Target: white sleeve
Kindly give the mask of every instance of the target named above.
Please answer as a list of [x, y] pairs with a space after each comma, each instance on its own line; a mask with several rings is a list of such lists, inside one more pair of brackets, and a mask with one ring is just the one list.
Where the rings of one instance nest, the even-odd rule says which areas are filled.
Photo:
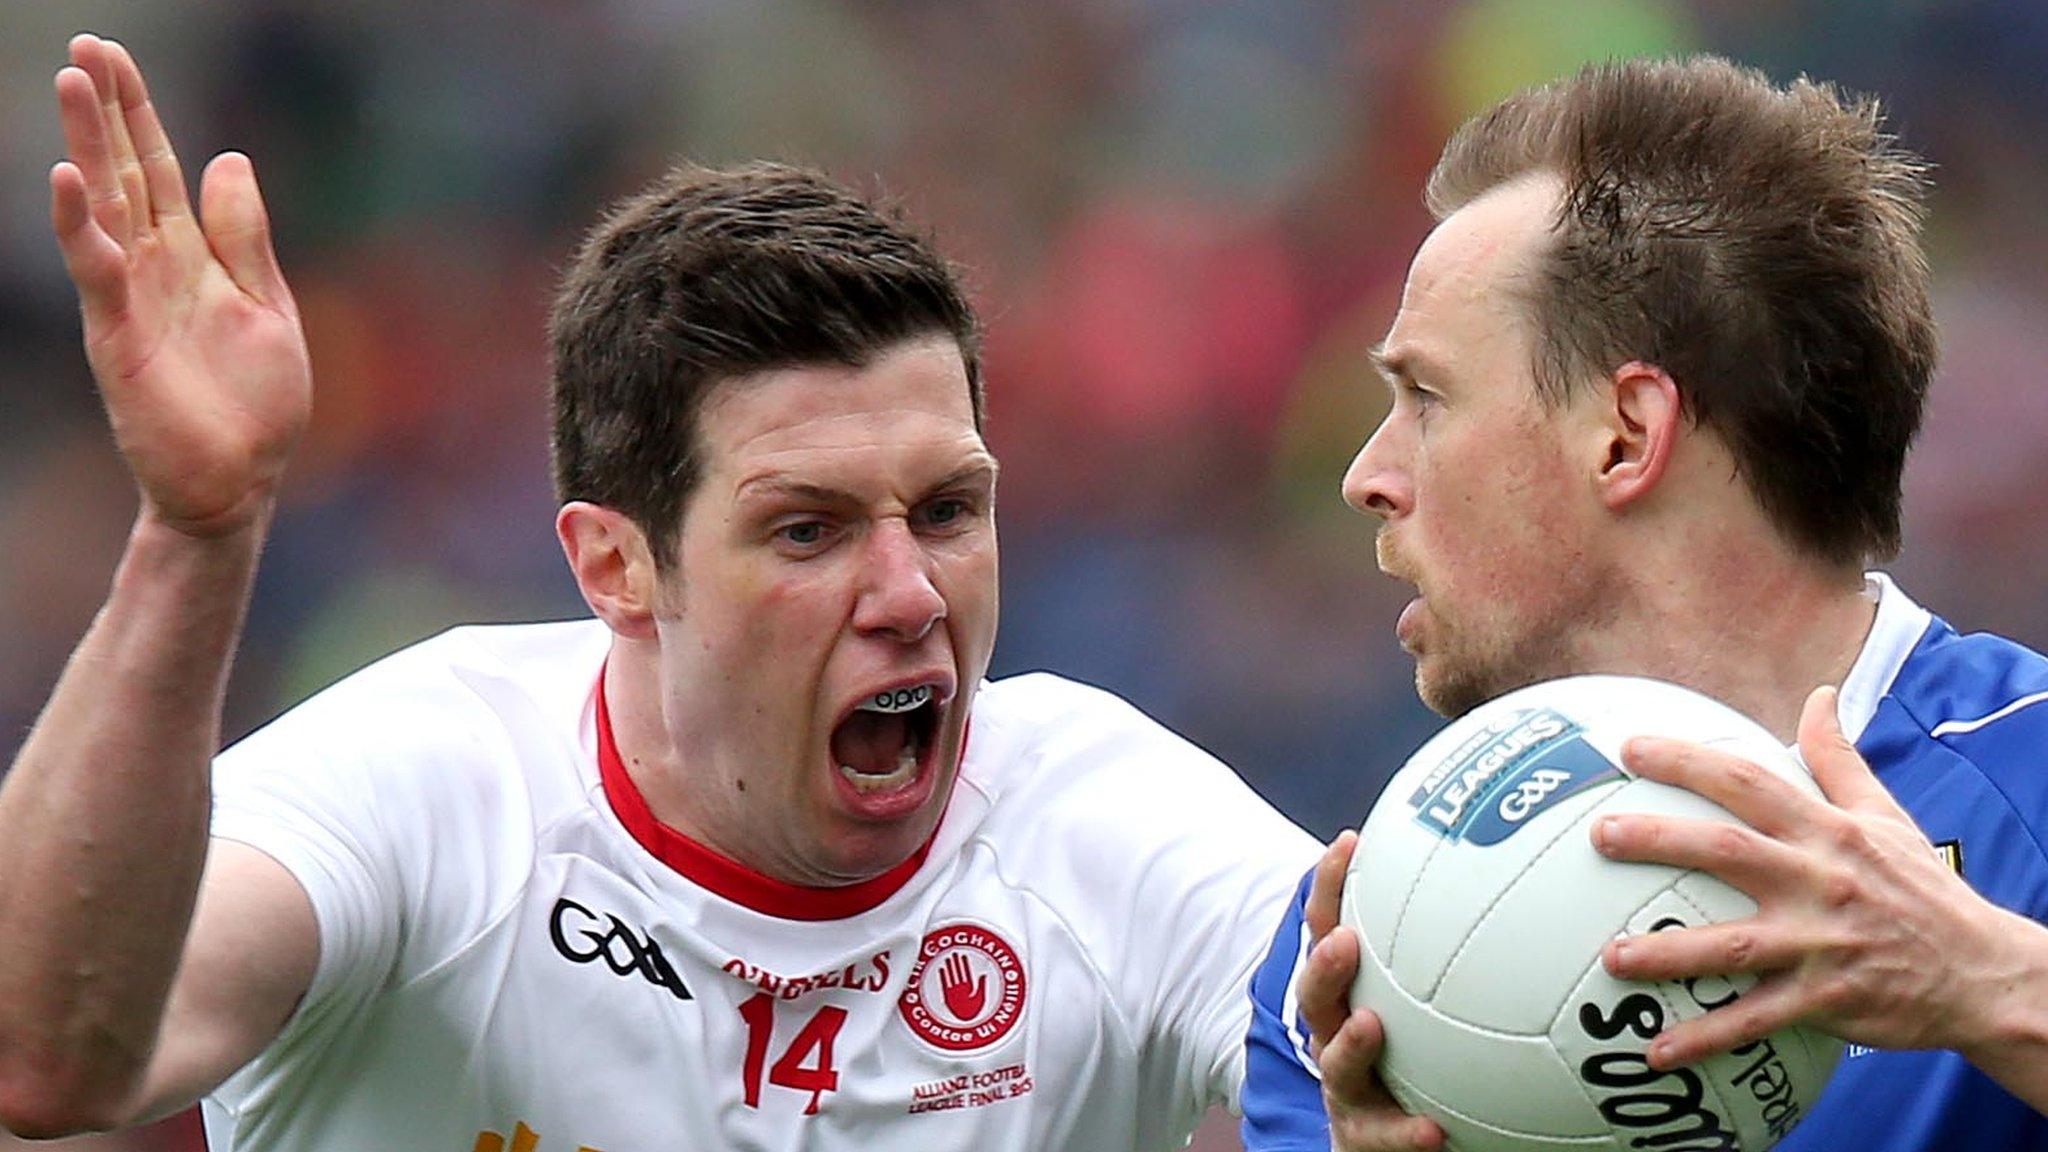
[[1043, 836], [1030, 864], [1033, 887], [1059, 895], [1074, 930], [1095, 960], [1139, 1048], [1144, 1099], [1167, 1102], [1178, 1117], [1196, 1117], [1213, 1105], [1237, 1106], [1250, 1013], [1249, 982], [1303, 873], [1315, 863], [1321, 846], [1264, 801], [1225, 765], [1121, 702], [1102, 694], [1098, 703], [1064, 709], [1033, 755], [1034, 808], [1057, 818], [1058, 836]]
[[1180, 772], [1170, 791], [1155, 797], [1143, 820], [1154, 840], [1131, 895], [1130, 936], [1122, 970], [1122, 992], [1149, 1020], [1148, 1036], [1176, 1081], [1176, 1093], [1187, 1093], [1200, 1108], [1221, 1104], [1237, 1112], [1251, 1011], [1249, 983], [1303, 873], [1319, 857], [1318, 843], [1275, 811], [1229, 770], [1206, 758]]
[[313, 909], [319, 934], [319, 959], [314, 979], [290, 1026], [362, 1003], [389, 975], [397, 959], [401, 930], [403, 872], [380, 818], [372, 780], [377, 771], [350, 742], [339, 740], [302, 710], [288, 714], [222, 753], [215, 762], [212, 836], [252, 846], [281, 863], [305, 890]]
[[506, 906], [532, 864], [534, 818], [515, 740], [502, 715], [452, 680], [366, 674], [331, 688], [230, 748], [215, 761], [212, 835], [254, 847], [279, 861], [305, 889], [315, 913], [321, 944], [314, 980], [288, 1032], [351, 1014], [380, 989], [422, 974], [471, 941]]

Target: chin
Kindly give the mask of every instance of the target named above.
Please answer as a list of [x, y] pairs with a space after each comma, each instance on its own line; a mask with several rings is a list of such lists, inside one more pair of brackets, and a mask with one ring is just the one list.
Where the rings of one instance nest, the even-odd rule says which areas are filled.
[[1415, 680], [1417, 694], [1426, 707], [1447, 719], [1456, 719], [1509, 690], [1514, 686], [1503, 687], [1495, 679], [1478, 674], [1470, 669], [1448, 666], [1442, 659], [1432, 660], [1418, 660]]
[[909, 818], [886, 827], [867, 827], [850, 836], [839, 845], [829, 868], [836, 884], [854, 884], [873, 879], [897, 867], [913, 856], [929, 839], [935, 827], [935, 821], [928, 822], [921, 814], [916, 818]]
[[1416, 691], [1421, 702], [1432, 712], [1446, 720], [1453, 720], [1470, 711], [1483, 701], [1473, 700], [1463, 693], [1451, 695], [1437, 688], [1433, 683], [1418, 676], [1416, 682]]

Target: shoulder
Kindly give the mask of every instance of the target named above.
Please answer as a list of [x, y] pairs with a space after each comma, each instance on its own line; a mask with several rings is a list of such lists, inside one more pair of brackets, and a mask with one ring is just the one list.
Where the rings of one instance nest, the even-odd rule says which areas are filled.
[[1033, 795], [1049, 799], [1075, 790], [1116, 792], [1151, 791], [1169, 783], [1201, 795], [1218, 788], [1229, 793], [1244, 787], [1233, 771], [1207, 752], [1112, 692], [1047, 673], [1032, 673], [984, 684], [974, 707], [964, 776], [972, 785], [1008, 800]]
[[975, 721], [980, 724], [984, 715], [1001, 718], [1039, 718], [1057, 714], [1094, 714], [1104, 718], [1161, 726], [1145, 717], [1134, 705], [1112, 692], [1053, 673], [1039, 671], [983, 682], [975, 706]]
[[2048, 776], [2048, 658], [2008, 639], [1988, 634], [1962, 635], [1935, 618], [1903, 663], [1858, 744], [1881, 777], [1934, 841], [1960, 843], [1968, 871], [1980, 882], [1992, 880], [1981, 868], [2048, 873]]
[[322, 988], [367, 989], [399, 962], [401, 975], [424, 970], [461, 947], [508, 905], [530, 872], [540, 831], [584, 811], [597, 776], [583, 721], [608, 644], [602, 625], [522, 625], [457, 628], [384, 658], [312, 697], [221, 754], [214, 768], [212, 835], [252, 846], [286, 866], [313, 902], [322, 937]]
[[366, 708], [384, 714], [430, 711], [458, 700], [478, 700], [487, 705], [515, 696], [534, 700], [559, 695], [564, 688], [579, 693], [592, 685], [608, 648], [608, 633], [596, 620], [553, 623], [457, 626], [401, 649], [371, 663], [312, 696], [287, 715], [305, 712], [326, 716], [358, 715]]
[[1937, 618], [1932, 622], [1899, 671], [1886, 698], [1918, 734], [1987, 771], [2002, 774], [2020, 767], [2037, 776], [2048, 775], [2048, 657], [2006, 638], [1984, 633], [1962, 635]]
[[1193, 866], [1270, 868], [1292, 880], [1315, 854], [1315, 842], [1253, 791], [1230, 767], [1115, 694], [1051, 674], [1035, 673], [986, 684], [975, 706], [962, 783], [983, 793], [991, 804], [983, 835], [1004, 841], [1010, 849], [1092, 862], [1178, 859]]
[[564, 801], [580, 791], [574, 773], [559, 770], [578, 758], [582, 723], [609, 641], [601, 623], [578, 623], [458, 627], [387, 656], [304, 701], [220, 754], [214, 780], [225, 803], [253, 794], [301, 800], [339, 816], [357, 805], [376, 805], [387, 820], [416, 805], [424, 820], [439, 809], [461, 809], [484, 798], [529, 793], [537, 782], [556, 781]]
[[[986, 793], [989, 805], [966, 850], [983, 856], [1005, 885], [1032, 898], [1071, 936], [1141, 1035], [1184, 1062], [1190, 1082], [1235, 1088], [1250, 1002], [1244, 988], [1302, 874], [1316, 860], [1320, 845], [1250, 789], [1229, 767], [1115, 695], [1054, 676], [1036, 674], [990, 685], [976, 707], [963, 786]], [[1169, 925], [1172, 931], [1133, 931], [1133, 925]]]
[[495, 716], [511, 723], [526, 715], [556, 725], [578, 713], [594, 685], [609, 643], [601, 623], [581, 622], [457, 627], [383, 657], [306, 699], [255, 732], [243, 743], [275, 743], [289, 738], [315, 751], [337, 741], [348, 747], [430, 746], [441, 739], [458, 738], [464, 722]]

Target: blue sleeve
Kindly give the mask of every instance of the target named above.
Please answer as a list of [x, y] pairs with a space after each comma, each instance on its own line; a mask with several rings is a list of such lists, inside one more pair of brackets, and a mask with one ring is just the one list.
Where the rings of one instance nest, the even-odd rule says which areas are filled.
[[1303, 879], [1279, 926], [1269, 952], [1253, 974], [1249, 991], [1254, 1009], [1246, 1041], [1246, 1073], [1241, 1093], [1242, 1139], [1246, 1152], [1327, 1152], [1331, 1143], [1318, 1070], [1308, 1054], [1308, 1027], [1298, 1008], [1296, 980], [1309, 948], [1304, 906], [1313, 873]]

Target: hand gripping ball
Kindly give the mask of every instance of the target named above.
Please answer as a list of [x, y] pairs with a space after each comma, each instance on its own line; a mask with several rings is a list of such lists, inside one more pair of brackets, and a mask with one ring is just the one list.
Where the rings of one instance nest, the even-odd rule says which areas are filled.
[[1839, 1040], [1799, 1026], [1690, 1067], [1658, 1072], [1645, 1059], [1649, 1041], [1670, 1023], [1697, 1016], [1746, 992], [1752, 977], [1712, 977], [1656, 984], [1619, 981], [1605, 973], [1598, 954], [1610, 938], [1748, 917], [1756, 908], [1747, 896], [1704, 872], [1603, 859], [1591, 846], [1588, 822], [1607, 812], [1643, 812], [1735, 821], [1723, 808], [1684, 790], [1629, 776], [1620, 765], [1619, 745], [1633, 735], [1664, 735], [1728, 750], [1818, 791], [1798, 759], [1759, 725], [1725, 705], [1675, 685], [1631, 676], [1580, 676], [1533, 685], [1490, 702], [1443, 728], [1398, 770], [1367, 819], [1345, 884], [1340, 918], [1359, 932], [1364, 947], [1352, 1002], [1375, 1010], [1386, 1030], [1379, 1074], [1404, 1109], [1436, 1118], [1461, 1152], [1763, 1150], [1785, 1135], [1811, 1107], [1842, 1052]]

